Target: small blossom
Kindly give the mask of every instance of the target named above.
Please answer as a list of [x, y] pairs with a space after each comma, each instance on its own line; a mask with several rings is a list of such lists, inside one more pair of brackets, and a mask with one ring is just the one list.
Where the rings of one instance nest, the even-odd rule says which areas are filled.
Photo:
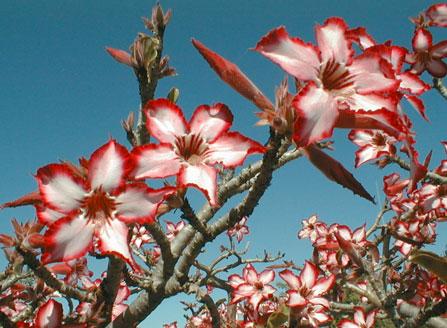
[[259, 275], [251, 264], [247, 264], [243, 270], [243, 277], [236, 275], [231, 275], [229, 278], [229, 283], [234, 290], [233, 290], [231, 303], [233, 304], [247, 298], [250, 305], [256, 310], [260, 302], [270, 298], [276, 290], [275, 288], [269, 285], [273, 281], [275, 274], [273, 270], [264, 270]]
[[233, 238], [235, 235], [239, 243], [242, 241], [244, 233], [245, 234], [249, 234], [249, 230], [248, 226], [246, 226], [247, 217], [243, 217], [235, 226], [231, 228], [226, 231], [226, 234], [232, 238]]

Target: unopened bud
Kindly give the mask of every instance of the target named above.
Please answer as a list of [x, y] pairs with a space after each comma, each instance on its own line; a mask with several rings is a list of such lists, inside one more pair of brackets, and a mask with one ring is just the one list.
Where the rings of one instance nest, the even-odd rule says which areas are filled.
[[36, 248], [40, 248], [44, 247], [45, 241], [45, 240], [44, 236], [38, 233], [32, 233], [23, 240], [22, 245], [23, 246], [28, 249]]
[[176, 103], [177, 103], [179, 96], [179, 89], [174, 87], [175, 88], [171, 88], [171, 90], [169, 92], [167, 97], [171, 102]]

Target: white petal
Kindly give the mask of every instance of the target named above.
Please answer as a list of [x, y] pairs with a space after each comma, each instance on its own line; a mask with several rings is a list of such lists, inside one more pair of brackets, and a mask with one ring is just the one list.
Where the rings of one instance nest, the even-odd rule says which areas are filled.
[[39, 189], [45, 204], [55, 209], [64, 213], [68, 213], [73, 210], [79, 207], [80, 203], [86, 194], [86, 190], [79, 179], [75, 179], [72, 173], [65, 165], [59, 164], [50, 164], [38, 170], [36, 177], [39, 184]]
[[124, 178], [126, 174], [126, 162], [128, 158], [127, 150], [122, 146], [111, 139], [109, 142], [98, 149], [92, 154], [89, 162], [88, 173], [88, 179], [92, 189], [102, 188], [102, 191], [111, 192], [124, 183]]

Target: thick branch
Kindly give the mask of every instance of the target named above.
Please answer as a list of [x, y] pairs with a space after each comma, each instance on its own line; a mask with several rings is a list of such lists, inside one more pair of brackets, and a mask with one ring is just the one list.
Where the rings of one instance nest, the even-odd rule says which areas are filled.
[[123, 260], [115, 255], [111, 255], [109, 258], [109, 262], [106, 276], [100, 286], [101, 295], [98, 300], [99, 302], [104, 301], [105, 304], [103, 312], [106, 319], [106, 321], [100, 326], [105, 327], [108, 322], [110, 322], [112, 314], [112, 310], [117, 294], [122, 276], [123, 269], [125, 268], [125, 264]]

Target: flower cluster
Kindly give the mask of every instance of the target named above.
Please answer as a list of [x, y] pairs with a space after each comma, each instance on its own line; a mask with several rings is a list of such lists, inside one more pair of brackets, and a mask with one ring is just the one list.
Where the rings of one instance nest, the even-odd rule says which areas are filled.
[[[34, 205], [38, 220], [21, 224], [13, 218], [15, 237], [0, 233], [0, 243], [4, 245], [9, 266], [1, 275], [0, 322], [20, 327], [102, 327], [115, 320], [135, 316], [129, 326], [136, 326], [145, 312], [149, 312], [166, 298], [181, 292], [194, 293], [201, 306], [189, 303], [186, 328], [237, 327], [315, 327], [331, 324], [340, 328], [371, 328], [384, 317], [403, 322], [409, 317], [417, 324], [426, 322], [429, 316], [444, 315], [447, 292], [447, 259], [421, 248], [436, 241], [438, 224], [447, 220], [447, 159], [430, 171], [431, 152], [420, 164], [412, 122], [403, 110], [403, 98], [427, 121], [426, 108], [419, 96], [433, 88], [420, 78], [425, 71], [434, 78], [434, 86], [447, 100], [447, 90], [440, 80], [447, 75], [447, 41], [434, 42], [430, 27], [447, 27], [447, 4], [436, 4], [412, 20], [415, 26], [411, 50], [387, 42], [380, 44], [362, 27], [352, 28], [341, 18], [332, 17], [315, 27], [315, 45], [290, 36], [284, 27], [274, 28], [259, 41], [254, 49], [280, 67], [295, 80], [296, 92], [290, 92], [287, 76], [276, 90], [274, 105], [235, 65], [193, 39], [195, 46], [221, 78], [260, 109], [258, 125], [271, 125], [267, 147], [231, 129], [233, 114], [224, 103], [196, 107], [189, 122], [177, 104], [178, 90], [174, 89], [167, 98], [153, 99], [153, 90], [144, 95], [160, 78], [176, 74], [162, 55], [163, 33], [170, 19], [170, 10], [165, 15], [158, 4], [150, 20], [145, 19], [146, 26], [154, 35], [140, 33], [131, 47], [131, 54], [113, 48], [105, 48], [117, 61], [133, 68], [140, 84], [143, 107], [139, 117], [138, 132], [133, 131], [133, 113], [123, 125], [133, 147], [130, 151], [113, 139], [96, 149], [88, 159], [81, 158], [78, 165], [63, 161], [42, 166], [35, 174], [38, 190], [0, 207]], [[241, 259], [247, 251], [237, 252], [234, 238], [240, 243], [249, 230], [246, 222], [271, 180], [272, 172], [303, 154], [328, 178], [373, 202], [373, 198], [343, 165], [325, 153], [322, 148], [331, 148], [332, 141], [319, 142], [331, 137], [335, 128], [349, 129], [348, 139], [360, 148], [356, 153], [355, 168], [371, 161], [380, 168], [396, 163], [410, 172], [406, 179], [395, 172], [384, 177], [385, 204], [369, 230], [365, 224], [355, 229], [338, 223], [327, 225], [314, 215], [303, 221], [297, 238], [310, 240], [314, 249], [312, 257], [301, 268], [290, 262], [273, 265], [258, 273], [252, 263], [277, 261], [266, 252], [263, 259]], [[222, 254], [207, 266], [200, 262], [198, 256], [206, 244], [225, 232], [230, 238], [230, 248], [220, 247]], [[110, 260], [108, 269], [95, 281], [87, 263], [86, 254]], [[198, 213], [192, 210], [185, 195], [189, 187], [196, 188], [208, 201]], [[248, 189], [247, 197], [218, 219], [210, 221], [230, 197]], [[265, 154], [264, 158], [235, 177], [235, 168], [243, 165], [249, 154]], [[159, 218], [174, 209], [182, 210], [181, 220], [165, 222], [163, 227]], [[228, 300], [214, 302], [210, 295], [216, 287], [228, 292]], [[245, 263], [241, 276], [233, 273], [225, 280], [218, 275]], [[62, 295], [69, 300], [70, 315], [64, 317], [62, 304], [54, 299]], [[150, 187], [151, 179], [173, 179], [158, 190]], [[127, 302], [132, 292], [141, 293], [130, 312]], [[175, 320], [163, 328], [178, 328]], [[277, 275], [282, 281], [276, 287], [272, 286]], [[402, 309], [408, 306], [414, 313], [407, 315]], [[70, 298], [79, 301], [75, 307]], [[191, 275], [193, 266], [199, 271]], [[442, 143], [447, 154], [447, 142]]]

